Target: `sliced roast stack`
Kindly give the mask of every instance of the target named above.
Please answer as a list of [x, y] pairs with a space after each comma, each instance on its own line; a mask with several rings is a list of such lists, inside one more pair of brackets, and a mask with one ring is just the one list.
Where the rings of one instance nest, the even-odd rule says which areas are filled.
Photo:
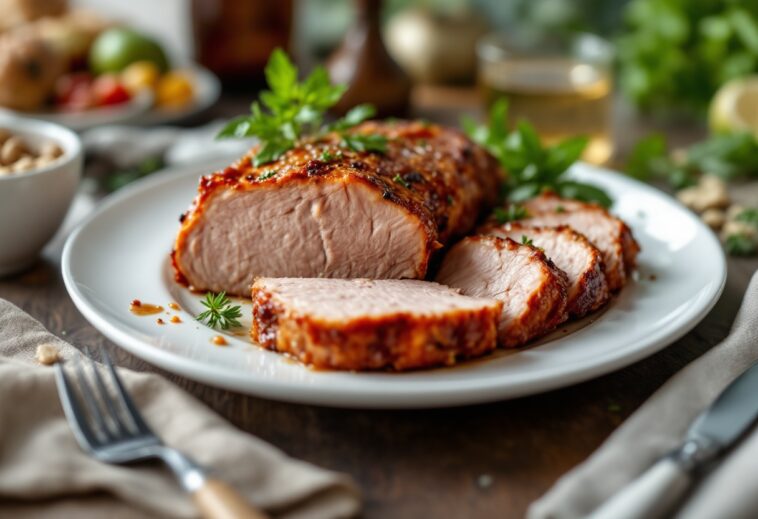
[[368, 122], [351, 131], [388, 137], [386, 153], [348, 150], [334, 133], [291, 150], [274, 162], [258, 167], [251, 166], [256, 148], [231, 167], [201, 179], [198, 195], [182, 220], [172, 255], [177, 280], [195, 289], [253, 297], [253, 341], [318, 368], [350, 370], [392, 369], [403, 370], [453, 364], [456, 360], [486, 354], [499, 346], [516, 348], [546, 334], [570, 319], [578, 319], [604, 306], [626, 283], [636, 264], [639, 248], [626, 224], [599, 206], [545, 194], [524, 203], [527, 214], [521, 221], [500, 224], [482, 220], [497, 200], [503, 174], [492, 156], [457, 131], [415, 122], [380, 123]]
[[518, 242], [527, 241], [544, 252], [568, 278], [567, 309], [569, 315], [574, 318], [579, 318], [599, 308], [607, 302], [610, 296], [604, 271], [604, 265], [601, 253], [586, 237], [567, 226], [547, 227], [534, 226], [524, 223], [515, 222], [502, 225], [488, 224], [479, 229], [480, 233], [514, 240]]
[[503, 307], [498, 329], [498, 342], [506, 348], [523, 344], [534, 338], [545, 334], [567, 319], [567, 276], [550, 261], [541, 250], [530, 246], [523, 246], [508, 238], [504, 239], [492, 236], [474, 236], [465, 238], [451, 248], [445, 257], [436, 281], [449, 286], [461, 288], [465, 294], [480, 297], [489, 297], [503, 302]]

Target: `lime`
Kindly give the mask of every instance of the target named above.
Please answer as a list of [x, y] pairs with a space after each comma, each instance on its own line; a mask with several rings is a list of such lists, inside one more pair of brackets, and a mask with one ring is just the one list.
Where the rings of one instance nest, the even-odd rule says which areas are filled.
[[158, 43], [142, 34], [127, 28], [112, 28], [99, 35], [90, 49], [89, 58], [90, 67], [95, 74], [100, 74], [110, 72], [120, 72], [131, 64], [140, 61], [148, 61], [154, 63], [162, 73], [168, 69], [168, 61], [162, 48]]
[[720, 87], [711, 102], [709, 110], [709, 125], [712, 132], [717, 133], [728, 133], [744, 131], [749, 131], [758, 137], [758, 76], [748, 76], [748, 77], [732, 80]]

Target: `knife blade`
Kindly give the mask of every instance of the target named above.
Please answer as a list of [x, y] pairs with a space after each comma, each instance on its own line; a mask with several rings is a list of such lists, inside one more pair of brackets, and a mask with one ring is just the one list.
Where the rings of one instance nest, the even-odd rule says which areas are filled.
[[688, 430], [687, 439], [692, 440], [706, 439], [714, 444], [719, 450], [728, 447], [738, 439], [754, 422], [758, 416], [758, 363], [756, 363], [734, 380], [717, 398], [709, 408], [699, 415]]
[[666, 516], [679, 501], [695, 479], [697, 471], [739, 440], [758, 418], [758, 362], [741, 374], [719, 395], [713, 403], [694, 420], [680, 446], [662, 458], [643, 474], [603, 504], [590, 515], [590, 519], [629, 519], [654, 518]]

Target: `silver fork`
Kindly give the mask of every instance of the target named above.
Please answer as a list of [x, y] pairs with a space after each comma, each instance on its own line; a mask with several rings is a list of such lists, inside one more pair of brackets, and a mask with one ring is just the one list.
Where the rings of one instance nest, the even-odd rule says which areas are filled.
[[173, 472], [183, 489], [189, 493], [203, 516], [212, 519], [265, 519], [266, 515], [252, 507], [235, 489], [220, 480], [208, 477], [204, 469], [181, 452], [164, 444], [145, 422], [125, 388], [107, 353], [103, 351], [104, 365], [111, 383], [107, 384], [95, 362], [90, 357], [91, 375], [87, 375], [79, 358], [72, 361], [74, 374], [67, 374], [63, 363], [56, 364], [56, 381], [64, 413], [81, 448], [103, 462], [113, 464], [124, 464], [152, 459], [158, 459], [164, 462]]

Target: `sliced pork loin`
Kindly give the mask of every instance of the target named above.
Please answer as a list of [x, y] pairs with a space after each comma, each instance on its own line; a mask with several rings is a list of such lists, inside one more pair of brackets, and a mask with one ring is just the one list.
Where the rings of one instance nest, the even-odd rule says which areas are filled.
[[492, 351], [497, 345], [497, 325], [503, 304], [493, 298], [466, 297], [455, 290], [436, 283], [416, 280], [388, 280], [304, 278], [257, 278], [252, 287], [253, 311], [252, 339], [266, 348], [287, 354], [317, 368], [348, 370], [369, 370], [385, 368], [404, 370], [452, 364], [458, 359], [479, 356]]
[[463, 293], [470, 296], [496, 298], [504, 303], [498, 326], [498, 341], [504, 347], [516, 347], [547, 333], [567, 319], [567, 302], [568, 278], [539, 249], [526, 245], [521, 245], [510, 239], [491, 236], [472, 236], [464, 239], [451, 248], [444, 258], [436, 279], [440, 283], [461, 289]]
[[609, 289], [614, 292], [620, 290], [626, 284], [628, 276], [634, 271], [639, 247], [627, 225], [620, 219], [612, 215], [599, 205], [564, 199], [552, 194], [545, 194], [523, 203], [529, 215], [522, 223], [539, 226], [554, 226], [567, 225], [585, 236], [602, 253], [606, 278]]
[[609, 298], [609, 292], [603, 269], [602, 254], [585, 237], [566, 226], [552, 227], [537, 227], [514, 222], [501, 225], [495, 224], [488, 224], [479, 229], [480, 233], [505, 238], [510, 238], [518, 242], [529, 240], [531, 244], [543, 250], [546, 256], [552, 260], [556, 266], [566, 273], [569, 282], [568, 293], [568, 314], [575, 319], [581, 317], [605, 304]]
[[229, 168], [201, 179], [199, 192], [190, 211], [184, 215], [172, 255], [177, 279], [198, 290], [224, 291], [237, 295], [247, 295], [254, 277], [424, 278], [431, 255], [452, 239], [465, 235], [474, 227], [479, 216], [495, 203], [501, 174], [496, 162], [486, 151], [455, 130], [414, 122], [379, 123], [370, 121], [350, 131], [362, 134], [382, 135], [388, 138], [386, 153], [357, 152], [340, 145], [341, 136], [332, 134], [289, 151], [276, 161], [256, 168], [250, 164], [256, 149]]

